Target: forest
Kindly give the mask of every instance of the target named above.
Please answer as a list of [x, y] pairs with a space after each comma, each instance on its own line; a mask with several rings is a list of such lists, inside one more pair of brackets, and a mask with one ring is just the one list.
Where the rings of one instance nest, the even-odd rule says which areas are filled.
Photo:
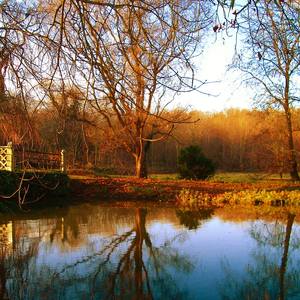
[[[213, 113], [206, 113], [198, 111], [180, 112], [187, 119], [195, 121], [176, 125], [169, 137], [163, 140], [151, 144], [147, 156], [149, 172], [154, 173], [177, 173], [177, 159], [180, 149], [189, 145], [199, 145], [203, 150], [206, 156], [214, 161], [218, 170], [227, 171], [256, 172], [263, 172], [280, 174], [288, 172], [287, 152], [284, 113], [277, 110], [245, 110], [231, 109], [223, 112]], [[126, 135], [114, 136], [109, 126], [95, 114], [83, 110], [76, 98], [68, 97], [59, 104], [59, 109], [51, 106], [36, 113], [30, 121], [31, 128], [33, 135], [29, 143], [22, 142], [21, 137], [25, 135], [27, 129], [24, 125], [25, 114], [18, 105], [18, 112], [12, 111], [2, 115], [0, 144], [4, 145], [11, 140], [15, 146], [20, 144], [27, 149], [33, 149], [48, 152], [55, 152], [61, 149], [66, 149], [67, 165], [72, 173], [83, 169], [105, 173], [125, 175], [134, 175], [134, 161], [122, 146], [122, 140], [126, 139]], [[300, 149], [299, 139], [300, 125], [295, 122], [294, 135], [296, 139], [295, 147], [298, 154]], [[300, 120], [300, 111], [296, 109], [293, 113], [294, 120]], [[168, 112], [169, 115], [178, 114], [177, 110]]]

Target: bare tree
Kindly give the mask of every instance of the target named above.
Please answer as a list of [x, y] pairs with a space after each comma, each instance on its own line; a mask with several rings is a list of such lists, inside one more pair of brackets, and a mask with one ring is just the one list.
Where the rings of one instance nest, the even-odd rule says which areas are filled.
[[245, 47], [237, 57], [235, 66], [244, 72], [247, 83], [252, 85], [257, 91], [257, 97], [260, 105], [282, 109], [285, 115], [286, 123], [287, 149], [290, 175], [293, 180], [299, 180], [293, 133], [292, 109], [299, 100], [298, 94], [299, 90], [296, 82], [299, 77], [300, 65], [300, 61], [299, 57], [300, 51], [299, 43], [300, 35], [300, 12], [299, 7], [292, 2], [274, 1], [261, 0], [241, 17], [247, 26], [244, 28], [245, 40]]
[[[46, 48], [45, 39], [46, 35], [43, 35], [43, 14], [38, 12], [37, 8], [33, 2], [9, 0], [11, 1], [1, 1], [0, 6], [0, 107], [1, 129], [5, 132], [7, 137], [19, 143], [22, 143], [36, 140], [36, 130], [33, 125], [32, 118], [36, 107], [40, 104], [33, 100], [37, 92], [37, 82], [41, 79], [45, 64], [45, 58], [44, 53], [49, 52]], [[8, 130], [12, 122], [21, 120], [22, 126], [14, 125], [15, 129], [19, 127], [18, 130]]]
[[[57, 66], [61, 66], [62, 57], [68, 58], [73, 66], [63, 70], [63, 74], [68, 73], [69, 78], [78, 85], [86, 87], [86, 95], [90, 103], [105, 119], [117, 136], [121, 133], [127, 137], [120, 141], [128, 152], [134, 157], [137, 177], [147, 177], [146, 162], [146, 155], [150, 142], [163, 139], [170, 134], [176, 123], [182, 122], [183, 118], [178, 114], [175, 119], [164, 118], [168, 99], [172, 99], [170, 92], [189, 91], [202, 84], [194, 79], [194, 68], [191, 61], [196, 52], [202, 29], [209, 24], [209, 2], [190, 1], [135, 1], [105, 2], [83, 1], [51, 2], [54, 11], [52, 24], [60, 24], [53, 29], [57, 34], [57, 42], [60, 46], [57, 53]], [[112, 123], [112, 118], [118, 121]]]

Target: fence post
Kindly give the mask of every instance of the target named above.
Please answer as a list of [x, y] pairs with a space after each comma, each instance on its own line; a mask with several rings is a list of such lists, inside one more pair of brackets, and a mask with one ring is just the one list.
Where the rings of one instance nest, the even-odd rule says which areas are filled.
[[63, 148], [61, 151], [61, 172], [65, 172], [65, 151]]
[[13, 144], [12, 142], [8, 142], [7, 147], [7, 170], [13, 172], [14, 170], [14, 157]]

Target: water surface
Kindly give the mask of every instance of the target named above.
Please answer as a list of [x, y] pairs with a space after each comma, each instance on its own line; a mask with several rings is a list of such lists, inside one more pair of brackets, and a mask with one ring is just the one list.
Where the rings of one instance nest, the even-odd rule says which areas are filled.
[[8, 216], [1, 219], [0, 223], [0, 299], [201, 299], [300, 299], [300, 229], [296, 215], [286, 212], [276, 214], [260, 213], [258, 218], [257, 212], [234, 211], [230, 209], [217, 210], [207, 209], [196, 212], [165, 207], [131, 207], [125, 208], [86, 204], [53, 211], [48, 214], [28, 214], [13, 218]]

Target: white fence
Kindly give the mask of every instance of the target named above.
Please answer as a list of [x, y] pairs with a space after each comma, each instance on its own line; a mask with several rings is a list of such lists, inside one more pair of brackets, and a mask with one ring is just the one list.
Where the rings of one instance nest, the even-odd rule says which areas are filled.
[[19, 170], [29, 169], [40, 170], [59, 170], [65, 173], [65, 153], [62, 149], [60, 153], [49, 153], [34, 151], [15, 150], [11, 142], [6, 146], [0, 146], [0, 170], [12, 171]]
[[0, 170], [14, 171], [14, 161], [13, 148], [12, 143], [8, 143], [8, 145], [6, 146], [0, 146]]

